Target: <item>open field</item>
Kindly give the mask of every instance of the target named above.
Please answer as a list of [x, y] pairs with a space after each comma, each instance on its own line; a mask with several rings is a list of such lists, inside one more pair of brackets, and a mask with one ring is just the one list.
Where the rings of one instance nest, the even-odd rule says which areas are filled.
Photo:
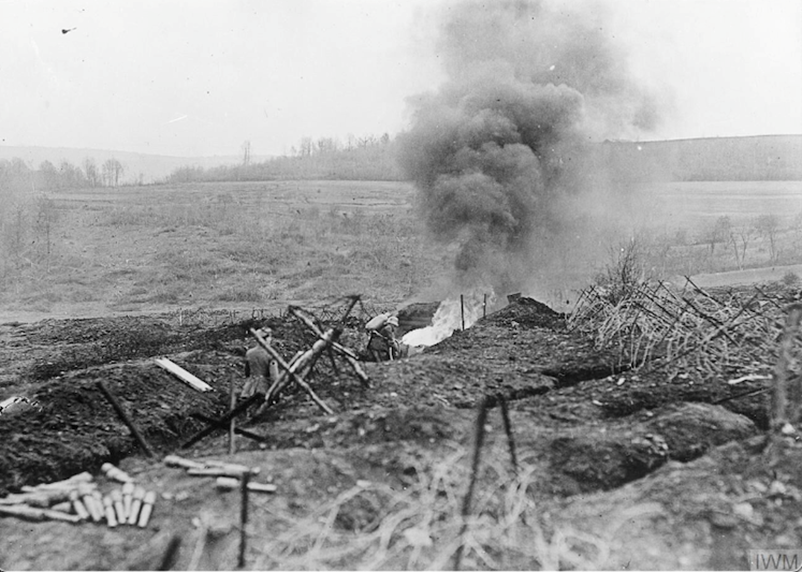
[[[308, 384], [334, 413], [323, 413], [303, 390], [291, 386], [261, 414], [237, 420], [253, 438], [237, 437], [237, 453], [229, 455], [223, 430], [182, 448], [203, 425], [198, 416], [220, 417], [230, 408], [229, 389], [244, 386], [243, 361], [251, 327], [271, 326], [274, 347], [286, 360], [317, 338], [283, 310], [289, 302], [301, 303], [333, 326], [348, 293], [363, 293], [366, 305], [355, 309], [339, 340], [357, 352], [365, 345], [364, 322], [376, 312], [438, 294], [438, 281], [449, 272], [453, 251], [426, 243], [407, 184], [293, 181], [66, 192], [10, 204], [2, 220], [3, 253], [0, 304], [0, 399], [23, 395], [39, 405], [0, 416], [0, 495], [89, 470], [104, 494], [118, 487], [99, 473], [102, 462], [114, 462], [158, 497], [147, 528], [0, 518], [0, 569], [233, 569], [241, 540], [239, 496], [161, 462], [167, 454], [245, 464], [260, 470], [257, 480], [277, 485], [275, 495], [251, 495], [245, 569], [450, 569], [462, 549], [462, 569], [731, 569], [747, 567], [746, 551], [755, 548], [795, 549], [802, 545], [802, 449], [796, 432], [769, 444], [768, 388], [778, 367], [786, 308], [801, 298], [797, 281], [703, 291], [689, 287], [677, 292], [633, 277], [622, 294], [600, 285], [572, 316], [559, 313], [526, 296], [409, 359], [362, 364], [371, 385], [361, 385], [339, 358], [321, 359]], [[779, 214], [773, 260], [794, 260], [796, 183], [754, 183], [747, 186], [693, 183], [664, 186], [661, 196], [695, 197], [714, 213], [689, 210], [621, 234], [634, 248], [638, 269], [661, 267], [665, 275], [686, 267], [717, 270], [738, 267], [725, 242], [707, 242], [708, 220], [730, 215], [734, 227], [752, 222], [757, 214]], [[157, 454], [149, 459], [99, 391], [99, 380], [117, 397]], [[154, 359], [165, 356], [207, 382], [213, 391], [197, 393], [156, 366]], [[745, 262], [767, 265], [770, 238], [754, 233]], [[749, 211], [750, 189], [771, 196]], [[584, 272], [589, 280], [612, 261], [600, 259]], [[789, 349], [789, 373], [801, 356], [796, 340]], [[477, 485], [467, 512], [466, 492], [474, 475]], [[482, 402], [488, 407], [485, 423], [475, 421]]]
[[669, 226], [692, 229], [703, 228], [712, 223], [720, 216], [729, 216], [735, 224], [762, 215], [778, 215], [788, 224], [802, 212], [802, 181], [707, 181], [705, 182], [675, 182], [656, 185], [645, 192], [654, 194], [658, 202], [655, 206], [655, 222]]
[[[358, 291], [374, 302], [392, 305], [407, 299], [438, 275], [440, 255], [423, 243], [422, 230], [409, 205], [412, 191], [409, 185], [394, 183], [333, 182], [329, 181], [192, 185], [176, 187], [135, 187], [51, 194], [21, 212], [20, 229], [14, 217], [7, 218], [0, 316], [101, 315], [111, 312], [144, 312], [178, 307], [279, 308], [294, 300], [324, 299]], [[47, 231], [35, 223], [43, 213], [53, 221]], [[23, 235], [12, 248], [16, 231]]]
[[[222, 183], [84, 190], [6, 199], [6, 209], [0, 216], [0, 317], [11, 319], [100, 315], [184, 308], [280, 309], [292, 301], [317, 301], [357, 291], [376, 304], [393, 308], [418, 295], [443, 295], [429, 287], [438, 282], [451, 266], [449, 249], [426, 242], [420, 219], [413, 209], [414, 189], [404, 182], [287, 181], [258, 183]], [[669, 183], [655, 186], [641, 197], [641, 219], [607, 234], [589, 261], [578, 261], [565, 290], [581, 288], [608, 262], [606, 250], [635, 233], [642, 244], [644, 265], [662, 277], [802, 262], [802, 182]], [[734, 228], [747, 227], [761, 214], [779, 215], [775, 261], [771, 260], [767, 238], [751, 230], [745, 259], [737, 262], [731, 244], [721, 238], [712, 250], [706, 237], [718, 217], [729, 216]], [[533, 283], [530, 293], [550, 302], [561, 299]]]

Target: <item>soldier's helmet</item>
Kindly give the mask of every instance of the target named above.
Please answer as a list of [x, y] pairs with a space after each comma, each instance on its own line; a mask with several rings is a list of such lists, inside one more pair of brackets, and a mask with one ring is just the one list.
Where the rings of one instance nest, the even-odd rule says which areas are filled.
[[399, 327], [399, 322], [397, 316], [391, 316], [387, 319], [386, 323], [395, 327]]

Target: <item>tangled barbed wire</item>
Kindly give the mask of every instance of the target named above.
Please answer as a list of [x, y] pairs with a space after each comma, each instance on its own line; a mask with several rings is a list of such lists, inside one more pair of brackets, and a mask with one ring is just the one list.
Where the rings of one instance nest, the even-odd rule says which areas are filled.
[[679, 291], [663, 281], [642, 282], [630, 288], [624, 296], [613, 296], [602, 286], [590, 286], [583, 291], [567, 322], [570, 329], [583, 332], [593, 338], [597, 349], [612, 349], [619, 357], [621, 367], [650, 371], [666, 369], [675, 374], [696, 370], [705, 379], [739, 374], [769, 375], [778, 355], [777, 342], [783, 330], [787, 301], [782, 293], [772, 293], [759, 286], [748, 289], [730, 289], [711, 294], [698, 286], [687, 276], [685, 284]]

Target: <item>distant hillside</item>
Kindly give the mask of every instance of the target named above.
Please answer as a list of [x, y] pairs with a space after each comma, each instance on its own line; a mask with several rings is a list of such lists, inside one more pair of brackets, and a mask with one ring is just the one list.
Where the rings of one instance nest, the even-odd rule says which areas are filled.
[[761, 136], [706, 138], [644, 142], [606, 142], [602, 144], [605, 160], [625, 167], [638, 166], [659, 173], [667, 180], [685, 181], [770, 180], [802, 180], [802, 135], [767, 135]]
[[[89, 149], [0, 146], [0, 160], [22, 159], [33, 170], [37, 170], [43, 161], [49, 161], [58, 169], [63, 160], [81, 168], [86, 158], [93, 159], [98, 168], [108, 159], [116, 159], [125, 167], [119, 184], [142, 182], [147, 183], [167, 179], [177, 182], [244, 180], [301, 179], [396, 180], [404, 178], [395, 161], [395, 141], [378, 139], [363, 148], [310, 153], [304, 156], [280, 157], [252, 156], [249, 167], [241, 167], [242, 156], [178, 157]], [[641, 142], [625, 141], [608, 141], [593, 145], [590, 160], [600, 168], [612, 167], [611, 176], [621, 175], [629, 179], [653, 180], [655, 176], [667, 181], [746, 180], [802, 180], [802, 135], [767, 135], [761, 136], [708, 138]]]
[[[608, 141], [592, 144], [583, 150], [591, 168], [580, 175], [594, 177], [594, 173], [605, 172], [612, 183], [621, 184], [659, 180], [667, 181], [802, 180], [802, 135], [767, 135], [639, 142], [627, 141]], [[380, 180], [402, 180], [404, 176], [396, 161], [396, 140], [374, 142], [366, 147], [311, 153], [305, 156], [277, 157], [261, 162], [254, 161], [246, 168], [236, 165], [211, 169], [185, 168], [172, 173], [171, 182], [302, 179]]]
[[[48, 161], [58, 168], [64, 160], [79, 168], [87, 158], [93, 159], [98, 166], [109, 159], [117, 159], [124, 167], [122, 183], [132, 183], [141, 180], [146, 184], [165, 178], [175, 170], [185, 167], [193, 167], [212, 168], [227, 165], [236, 165], [242, 162], [242, 156], [182, 157], [166, 156], [107, 150], [20, 146], [0, 146], [0, 160], [23, 159], [33, 171], [43, 162]], [[265, 161], [270, 156], [252, 156], [251, 161]]]

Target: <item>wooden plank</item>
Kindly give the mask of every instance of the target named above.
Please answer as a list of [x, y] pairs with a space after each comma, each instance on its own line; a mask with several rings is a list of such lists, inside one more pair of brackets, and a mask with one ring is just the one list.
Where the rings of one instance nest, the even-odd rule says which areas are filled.
[[103, 382], [99, 380], [96, 385], [110, 403], [120, 419], [126, 424], [131, 431], [134, 437], [146, 454], [150, 457], [155, 457], [153, 450], [128, 415], [121, 406], [114, 395], [110, 392]]
[[179, 366], [167, 358], [157, 358], [155, 363], [187, 384], [198, 391], [203, 392], [211, 391], [212, 387], [189, 372]]
[[237, 406], [234, 410], [221, 417], [216, 420], [215, 424], [210, 425], [196, 434], [181, 446], [181, 448], [188, 448], [216, 430], [221, 427], [225, 428], [231, 418], [245, 412], [250, 406], [259, 401], [264, 401], [264, 395], [259, 393], [255, 393]]
[[68, 514], [55, 510], [34, 508], [26, 505], [10, 505], [8, 506], [0, 506], [0, 516], [15, 516], [22, 519], [34, 521], [57, 520], [73, 523], [80, 523], [82, 519], [77, 515]]
[[[237, 434], [259, 442], [265, 442], [267, 439], [263, 436], [241, 428], [242, 427], [237, 427], [233, 430]], [[199, 413], [191, 413], [192, 417], [208, 424], [217, 425], [217, 420], [215, 419]], [[225, 429], [225, 425], [221, 425], [220, 428]]]
[[[217, 488], [223, 490], [233, 490], [239, 488], [241, 485], [239, 479], [231, 477], [217, 477], [216, 484]], [[266, 483], [249, 482], [247, 486], [249, 491], [255, 492], [274, 493], [278, 490], [276, 484]]]

